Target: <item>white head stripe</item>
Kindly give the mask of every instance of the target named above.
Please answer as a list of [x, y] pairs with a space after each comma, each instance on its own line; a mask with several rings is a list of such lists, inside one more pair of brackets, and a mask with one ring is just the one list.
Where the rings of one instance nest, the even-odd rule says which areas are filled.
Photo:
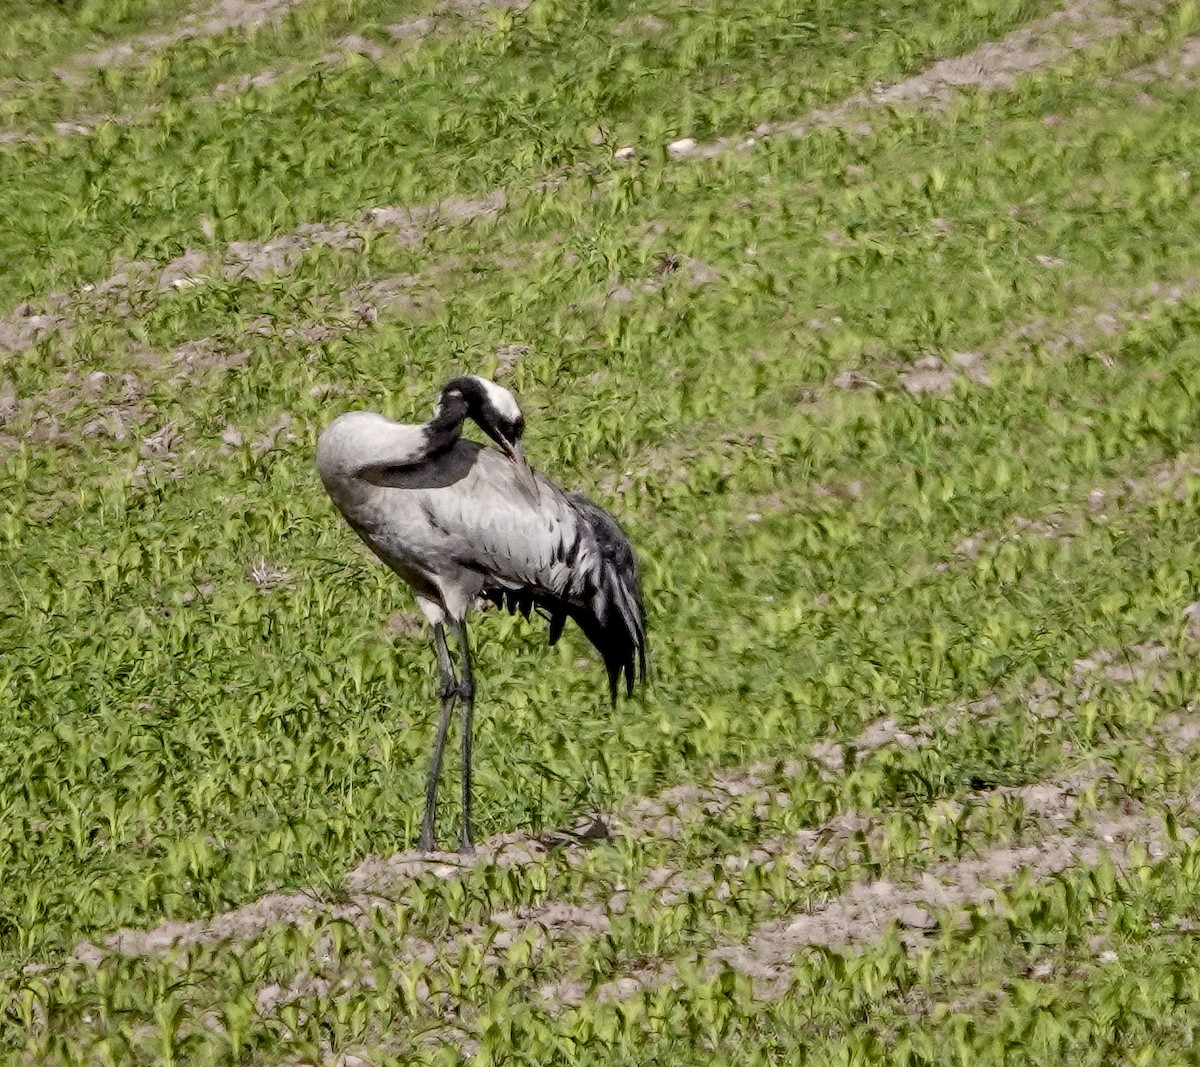
[[515, 398], [508, 390], [489, 380], [478, 376], [472, 376], [475, 381], [479, 382], [493, 407], [504, 417], [511, 420], [515, 420], [521, 417], [521, 411]]

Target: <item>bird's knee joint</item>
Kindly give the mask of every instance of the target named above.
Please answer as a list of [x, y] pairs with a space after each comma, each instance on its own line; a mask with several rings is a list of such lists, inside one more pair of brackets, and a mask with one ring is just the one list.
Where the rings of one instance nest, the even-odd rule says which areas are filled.
[[456, 679], [450, 678], [443, 678], [440, 683], [438, 692], [441, 699], [445, 700], [458, 695], [460, 691], [460, 686]]

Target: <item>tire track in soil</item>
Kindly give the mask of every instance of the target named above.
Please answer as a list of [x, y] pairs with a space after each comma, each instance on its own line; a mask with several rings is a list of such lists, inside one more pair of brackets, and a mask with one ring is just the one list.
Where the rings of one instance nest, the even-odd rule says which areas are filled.
[[[756, 997], [768, 1001], [788, 992], [793, 961], [805, 948], [822, 947], [843, 951], [877, 940], [897, 925], [906, 948], [915, 953], [928, 943], [939, 925], [937, 914], [996, 904], [1022, 872], [1038, 880], [1078, 867], [1094, 867], [1106, 857], [1120, 870], [1128, 869], [1134, 856], [1144, 849], [1153, 861], [1166, 854], [1170, 841], [1162, 818], [1136, 807], [1129, 813], [1106, 813], [1080, 833], [1050, 833], [1037, 844], [989, 849], [976, 857], [934, 865], [909, 886], [887, 879], [857, 884], [824, 907], [758, 925], [745, 943], [727, 944], [707, 951], [705, 974], [713, 978], [724, 963], [754, 980]], [[1011, 791], [1024, 799], [1028, 816], [1059, 821], [1069, 818], [1073, 798], [1100, 784], [1101, 778], [1048, 782]], [[668, 961], [604, 983], [590, 996], [602, 1003], [623, 1000], [677, 980], [677, 965]], [[578, 1006], [587, 998], [581, 985], [545, 990], [547, 1002]], [[1195, 831], [1184, 826], [1178, 832], [1186, 842], [1195, 838]], [[983, 803], [988, 794], [974, 794], [971, 799]], [[1194, 811], [1198, 798], [1190, 798], [1189, 809]]]
[[1165, 7], [1159, 0], [1150, 0], [1129, 4], [1114, 4], [1105, 0], [1075, 0], [1059, 10], [1017, 28], [998, 40], [987, 42], [962, 55], [938, 61], [923, 72], [888, 86], [875, 87], [870, 93], [857, 93], [829, 109], [816, 109], [802, 120], [760, 124], [752, 134], [700, 143], [675, 142], [668, 150], [678, 158], [690, 157], [707, 158], [733, 150], [746, 150], [764, 139], [781, 136], [800, 137], [820, 128], [851, 124], [862, 112], [881, 107], [922, 106], [935, 110], [945, 109], [963, 90], [994, 92], [1012, 88], [1021, 77], [1057, 63], [1072, 55], [1116, 37], [1134, 27], [1133, 13], [1156, 13]]
[[[1024, 873], [1040, 878], [1108, 859], [1121, 871], [1146, 854], [1154, 860], [1166, 853], [1169, 838], [1160, 817], [1127, 800], [1097, 809], [1093, 795], [1114, 776], [1102, 761], [1039, 783], [974, 792], [951, 804], [957, 811], [1007, 795], [1023, 802], [1027, 830], [1045, 825], [1050, 831], [1036, 844], [1000, 845], [971, 858], [936, 864], [909, 882], [883, 879], [855, 884], [821, 907], [756, 924], [745, 941], [719, 944], [705, 953], [707, 977], [727, 965], [751, 978], [757, 997], [770, 1001], [789, 992], [795, 955], [814, 945], [847, 952], [880, 938], [894, 927], [911, 953], [928, 944], [940, 922], [964, 921], [963, 908], [1002, 906], [1002, 893]], [[107, 956], [170, 956], [191, 946], [246, 942], [286, 923], [313, 930], [320, 920], [343, 920], [369, 930], [373, 913], [404, 900], [403, 883], [426, 872], [452, 879], [478, 863], [525, 865], [544, 861], [545, 844], [518, 833], [490, 838], [472, 860], [446, 855], [429, 858], [410, 852], [382, 860], [370, 856], [345, 880], [351, 902], [337, 905], [306, 894], [275, 894], [206, 921], [161, 924], [149, 931], [121, 930], [102, 947], [81, 942], [73, 957], [87, 968], [98, 967]], [[460, 1048], [474, 1040], [459, 1020], [461, 1007], [437, 977], [467, 945], [488, 942], [482, 964], [491, 971], [504, 966], [503, 952], [522, 937], [535, 957], [548, 947], [569, 952], [584, 936], [603, 936], [624, 906], [619, 898], [602, 905], [550, 901], [490, 917], [498, 933], [479, 926], [450, 933], [438, 941], [403, 937], [394, 955], [396, 973], [415, 962], [423, 966], [414, 988], [423, 1016], [434, 1023], [415, 1038], [425, 1047], [449, 1042]], [[634, 803], [614, 821], [630, 832], [674, 835], [680, 821], [718, 817], [738, 803], [754, 803], [759, 812], [781, 799], [763, 779], [765, 769], [754, 767], [743, 773], [718, 776], [709, 786], [679, 786]], [[831, 864], [846, 860], [846, 849], [865, 835], [883, 844], [883, 817], [842, 813], [813, 828], [762, 841], [747, 855], [732, 853], [719, 866], [728, 875], [716, 892], [736, 893], [749, 868], [775, 862], [783, 855], [799, 875], [814, 863]], [[285, 1006], [378, 986], [378, 962], [341, 958], [323, 934], [312, 952], [313, 966], [289, 981], [264, 984], [253, 993], [258, 1019], [270, 1018]], [[1030, 711], [1067, 698], [1073, 686], [1078, 699], [1087, 699], [1089, 679], [1136, 683], [1167, 666], [1161, 643], [1149, 640], [1120, 654], [1101, 650], [1075, 661], [1055, 691], [1041, 678], [1029, 688]], [[633, 998], [682, 978], [673, 960], [639, 964], [592, 990], [568, 977], [538, 988], [533, 1002], [553, 1010]], [[682, 899], [689, 889], [714, 887], [706, 872], [653, 869], [638, 888], [656, 893], [664, 907]], [[846, 745], [861, 756], [886, 747], [913, 747], [929, 740], [886, 719], [876, 720]], [[1164, 746], [1175, 753], [1200, 741], [1200, 723], [1191, 707], [1159, 724]], [[834, 774], [841, 769], [841, 748], [827, 741], [813, 744], [809, 758]], [[975, 716], [977, 704], [961, 704], [950, 711]], [[204, 1029], [221, 1030], [210, 1012]], [[1185, 826], [1178, 835], [1189, 842], [1195, 834]], [[379, 1050], [400, 1046], [387, 1036]], [[1189, 606], [1190, 617], [1200, 617], [1200, 605]], [[1200, 623], [1188, 632], [1200, 640]]]
[[[368, 855], [346, 876], [344, 887], [352, 902], [336, 905], [313, 893], [276, 893], [208, 919], [183, 922], [167, 921], [149, 930], [122, 929], [106, 940], [106, 947], [124, 955], [150, 956], [190, 945], [249, 940], [275, 925], [308, 923], [320, 916], [349, 920], [372, 909], [395, 906], [406, 883], [427, 873], [444, 880], [457, 878], [477, 866], [517, 867], [543, 863], [550, 850], [575, 837], [586, 839], [588, 827], [605, 820], [616, 832], [636, 836], [675, 839], [686, 824], [699, 819], [715, 820], [741, 804], [752, 804], [758, 817], [765, 817], [772, 806], [788, 802], [766, 778], [771, 769], [758, 763], [741, 772], [720, 773], [707, 785], [688, 784], [671, 787], [655, 796], [639, 800], [610, 816], [588, 816], [575, 831], [537, 837], [521, 832], [506, 832], [481, 841], [474, 856], [412, 850], [385, 857]], [[1116, 654], [1102, 649], [1073, 661], [1061, 684], [1038, 678], [1028, 687], [1024, 698], [1032, 711], [1061, 713], [1072, 688], [1083, 687], [1081, 699], [1090, 698], [1089, 679], [1124, 684], [1137, 683], [1164, 667], [1165, 646], [1153, 639]], [[905, 730], [888, 716], [871, 722], [857, 737], [842, 743], [825, 740], [813, 743], [807, 758], [785, 765], [784, 776], [801, 774], [813, 764], [834, 775], [842, 769], [842, 747], [853, 750], [858, 759], [885, 748], [911, 749], [931, 742], [932, 729]], [[759, 843], [754, 850], [768, 857], [792, 850], [808, 855], [830, 843], [874, 827], [878, 819], [844, 811], [817, 827]], [[991, 796], [1020, 796], [1032, 813], [1055, 817], [1064, 797], [1084, 793], [1103, 779], [1098, 772], [1089, 778], [1076, 772], [1063, 778], [1025, 786], [1001, 787], [967, 795], [977, 800]], [[987, 700], [950, 705], [950, 715], [975, 717], [989, 706]], [[680, 888], [663, 872], [651, 872], [649, 886], [670, 896]], [[1165, 727], [1182, 739], [1189, 739], [1193, 731], [1173, 719]], [[81, 942], [81, 952], [93, 958], [100, 948]], [[1200, 617], [1200, 604], [1183, 609]]]
[[[80, 53], [63, 62], [57, 69], [60, 78], [70, 80], [80, 68], [149, 65], [153, 50], [181, 42], [238, 30], [255, 29], [279, 21], [306, 0], [222, 0], [206, 17], [195, 13], [185, 17], [177, 31], [150, 33], [97, 51]], [[471, 19], [486, 11], [522, 12], [530, 0], [442, 0], [427, 15], [414, 17], [383, 27], [390, 39], [388, 46], [352, 33], [333, 40], [319, 62], [333, 68], [357, 55], [376, 62], [400, 60], [426, 39], [472, 27]], [[39, 131], [12, 129], [0, 131], [0, 144], [35, 144], [48, 138], [90, 134], [106, 123], [126, 126], [147, 120], [162, 111], [163, 103], [154, 103], [119, 113], [103, 114], [87, 113], [55, 121], [50, 128]], [[270, 86], [282, 78], [304, 73], [313, 61], [273, 67], [235, 77], [193, 97], [193, 103], [212, 103], [223, 97]]]
[[[321, 245], [341, 249], [360, 247], [366, 229], [395, 230], [398, 240], [409, 245], [417, 243], [441, 222], [468, 223], [500, 214], [508, 200], [506, 187], [498, 187], [478, 198], [451, 198], [429, 205], [375, 207], [364, 211], [355, 222], [310, 223], [266, 241], [232, 241], [223, 255], [190, 250], [159, 268], [147, 262], [120, 265], [114, 274], [73, 294], [54, 292], [21, 306], [15, 315], [0, 319], [0, 351], [20, 352], [53, 330], [74, 325], [73, 303], [91, 304], [129, 285], [129, 274], [159, 271], [162, 286], [186, 281], [216, 263], [226, 277], [245, 271], [252, 278], [283, 271], [310, 247]], [[819, 127], [845, 124], [878, 108], [902, 103], [945, 106], [948, 94], [965, 89], [1006, 89], [1015, 79], [1131, 28], [1132, 19], [1104, 14], [1110, 7], [1102, 0], [1076, 0], [1062, 9], [956, 58], [940, 61], [924, 71], [871, 94], [855, 94], [829, 109], [816, 109], [799, 121], [758, 126], [754, 135], [719, 139], [703, 143], [692, 141], [671, 153], [675, 158], [710, 157], [751, 146], [757, 139], [777, 135], [801, 136]], [[539, 186], [549, 190], [561, 182], [573, 168], [546, 177]], [[1155, 0], [1144, 0], [1136, 9], [1155, 12], [1161, 5]], [[1054, 33], [1070, 27], [1065, 39], [1055, 43]]]

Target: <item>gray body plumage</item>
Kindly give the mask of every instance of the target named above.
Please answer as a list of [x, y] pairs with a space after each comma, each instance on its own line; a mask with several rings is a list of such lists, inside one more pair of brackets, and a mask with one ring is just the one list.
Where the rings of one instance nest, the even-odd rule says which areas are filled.
[[[636, 678], [645, 676], [645, 627], [637, 563], [628, 540], [613, 517], [582, 495], [564, 491], [528, 467], [520, 443], [524, 420], [512, 394], [484, 378], [456, 378], [443, 389], [435, 418], [425, 425], [405, 425], [373, 413], [355, 412], [339, 416], [319, 437], [316, 460], [325, 488], [350, 525], [377, 556], [410, 585], [433, 630], [442, 678], [442, 705], [427, 791], [421, 845], [432, 848], [438, 775], [450, 712], [456, 698], [463, 700], [463, 849], [470, 851], [470, 742], [474, 687], [465, 621], [469, 609], [481, 598], [529, 616], [535, 608], [550, 620], [550, 644], [556, 643], [568, 618], [575, 620], [603, 658], [613, 701], [622, 675], [631, 695]], [[499, 450], [460, 439], [461, 427], [469, 416], [500, 446]], [[457, 635], [462, 659], [460, 676], [456, 677], [443, 630], [445, 624]]]
[[[590, 529], [586, 529], [569, 497], [546, 479], [535, 473], [540, 497], [536, 508], [517, 479], [514, 466], [499, 452], [462, 439], [433, 459], [396, 462], [397, 453], [381, 444], [379, 416], [353, 412], [336, 420], [320, 438], [317, 463], [328, 492], [352, 527], [379, 558], [411, 585], [420, 598], [442, 609], [451, 618], [460, 619], [485, 591], [535, 589], [547, 596], [574, 600], [582, 596], [585, 577], [599, 562]], [[395, 444], [407, 445], [409, 427], [393, 423]]]
[[575, 618], [604, 657], [613, 684], [624, 672], [629, 689], [644, 663], [644, 628], [636, 562], [624, 534], [613, 518], [582, 495], [565, 492], [535, 471], [536, 503], [518, 477], [517, 469], [502, 452], [460, 439], [432, 456], [425, 427], [397, 423], [375, 413], [355, 412], [338, 417], [319, 437], [316, 463], [328, 492], [350, 525], [379, 558], [411, 585], [425, 614], [433, 625], [446, 618], [461, 621], [480, 596], [528, 614], [536, 606], [550, 619], [552, 643], [558, 636], [566, 617]]

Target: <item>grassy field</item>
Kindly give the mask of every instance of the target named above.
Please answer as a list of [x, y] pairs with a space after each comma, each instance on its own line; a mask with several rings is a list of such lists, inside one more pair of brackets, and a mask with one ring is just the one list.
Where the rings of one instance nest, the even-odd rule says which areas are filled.
[[[1200, 11], [1195, 3], [906, 0], [510, 3], [299, 0], [16, 0], [0, 30], [0, 762], [0, 1062], [19, 1064], [987, 1064], [1180, 1064], [1200, 1048], [1200, 775], [1200, 195]], [[548, 650], [542, 628], [492, 612], [477, 618], [477, 860], [413, 853], [436, 706], [435, 662], [409, 594], [359, 546], [324, 495], [311, 458], [321, 426], [353, 407], [424, 421], [444, 380], [464, 371], [497, 377], [522, 397], [534, 465], [619, 514], [642, 556], [654, 675], [644, 695], [609, 710], [601, 665], [578, 632]], [[586, 845], [559, 831], [597, 816], [613, 835]]]

